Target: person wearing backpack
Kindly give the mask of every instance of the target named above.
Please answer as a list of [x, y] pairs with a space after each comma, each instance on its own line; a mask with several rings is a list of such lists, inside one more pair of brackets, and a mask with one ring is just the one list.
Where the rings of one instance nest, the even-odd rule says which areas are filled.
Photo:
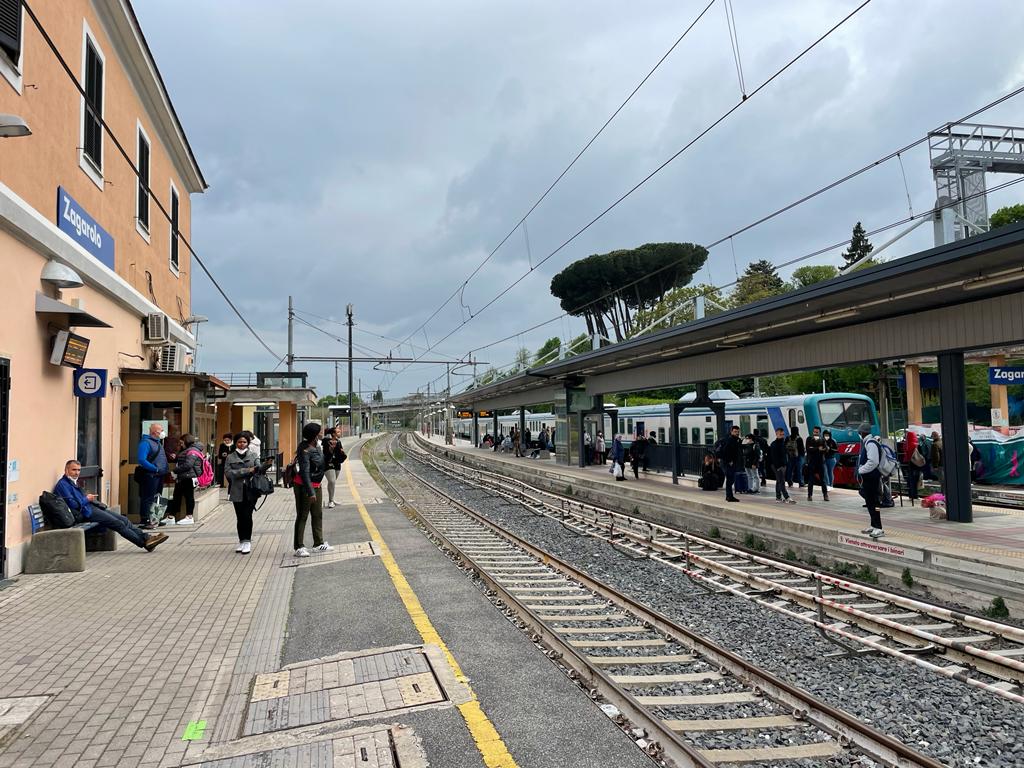
[[748, 434], [741, 443], [743, 463], [747, 482], [747, 488], [746, 493], [755, 494], [760, 492], [759, 466], [764, 462], [760, 446], [753, 434]]
[[861, 492], [865, 500], [870, 520], [870, 526], [861, 531], [874, 539], [884, 536], [879, 510], [881, 487], [883, 454], [882, 447], [878, 439], [873, 436], [869, 425], [863, 424], [859, 430], [862, 440], [858, 473], [861, 483]]
[[[160, 525], [192, 525], [194, 521], [193, 515], [195, 507], [195, 490], [200, 478], [204, 473], [204, 468], [208, 463], [205, 458], [204, 447], [192, 434], [184, 434], [181, 439], [184, 448], [175, 455], [175, 483], [172, 498], [164, 518], [160, 521]], [[179, 519], [182, 501], [185, 505], [185, 515]]]
[[785, 431], [781, 426], [775, 430], [776, 437], [769, 449], [770, 460], [772, 465], [776, 481], [775, 491], [777, 503], [796, 503], [788, 494], [786, 479], [786, 475], [788, 459]]
[[904, 454], [906, 461], [904, 472], [908, 496], [913, 507], [919, 498], [919, 488], [923, 469], [928, 461], [923, 452], [920, 439], [914, 431], [907, 431], [904, 443]]
[[334, 550], [323, 538], [322, 527], [322, 497], [321, 484], [327, 469], [326, 461], [318, 437], [322, 428], [319, 424], [311, 422], [304, 425], [302, 429], [302, 440], [298, 447], [296, 457], [296, 469], [293, 487], [296, 505], [296, 518], [294, 528], [294, 539], [295, 557], [308, 557], [312, 554], [304, 545], [304, 537], [307, 518], [311, 521], [314, 549], [319, 552], [326, 552]]

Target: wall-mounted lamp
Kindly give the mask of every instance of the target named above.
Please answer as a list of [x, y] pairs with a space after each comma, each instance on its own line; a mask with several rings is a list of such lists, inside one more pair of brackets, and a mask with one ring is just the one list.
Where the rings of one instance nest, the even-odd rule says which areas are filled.
[[[42, 282], [47, 283], [59, 289], [66, 289], [83, 287], [84, 283], [80, 275], [68, 266], [62, 263], [53, 260], [49, 260], [41, 272], [40, 279]], [[0, 116], [1, 121], [3, 116]]]
[[24, 119], [19, 116], [11, 114], [0, 114], [0, 138], [5, 138], [22, 137], [31, 135], [31, 131]]

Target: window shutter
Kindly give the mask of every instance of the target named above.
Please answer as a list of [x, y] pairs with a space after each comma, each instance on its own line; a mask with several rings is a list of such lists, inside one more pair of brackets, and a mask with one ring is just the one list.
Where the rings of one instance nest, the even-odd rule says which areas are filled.
[[21, 8], [22, 0], [0, 0], [0, 47], [11, 59], [17, 65], [20, 57], [21, 41], [21, 21], [22, 13]]

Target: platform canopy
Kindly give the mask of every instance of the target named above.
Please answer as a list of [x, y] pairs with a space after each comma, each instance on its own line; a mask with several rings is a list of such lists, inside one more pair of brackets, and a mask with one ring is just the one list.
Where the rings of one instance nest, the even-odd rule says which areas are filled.
[[480, 408], [498, 408], [550, 401], [552, 389], [569, 384], [585, 387], [590, 395], [644, 390], [741, 377], [907, 358], [1015, 344], [1024, 340], [1024, 223], [940, 246], [752, 304], [558, 361], [456, 396], [455, 402]]

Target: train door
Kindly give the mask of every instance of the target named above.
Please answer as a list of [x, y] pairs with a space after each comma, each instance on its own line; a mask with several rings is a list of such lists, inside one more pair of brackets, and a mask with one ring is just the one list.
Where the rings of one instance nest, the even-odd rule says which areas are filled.
[[642, 434], [646, 435], [645, 425], [645, 421], [637, 421], [635, 431], [631, 433], [635, 435]]

